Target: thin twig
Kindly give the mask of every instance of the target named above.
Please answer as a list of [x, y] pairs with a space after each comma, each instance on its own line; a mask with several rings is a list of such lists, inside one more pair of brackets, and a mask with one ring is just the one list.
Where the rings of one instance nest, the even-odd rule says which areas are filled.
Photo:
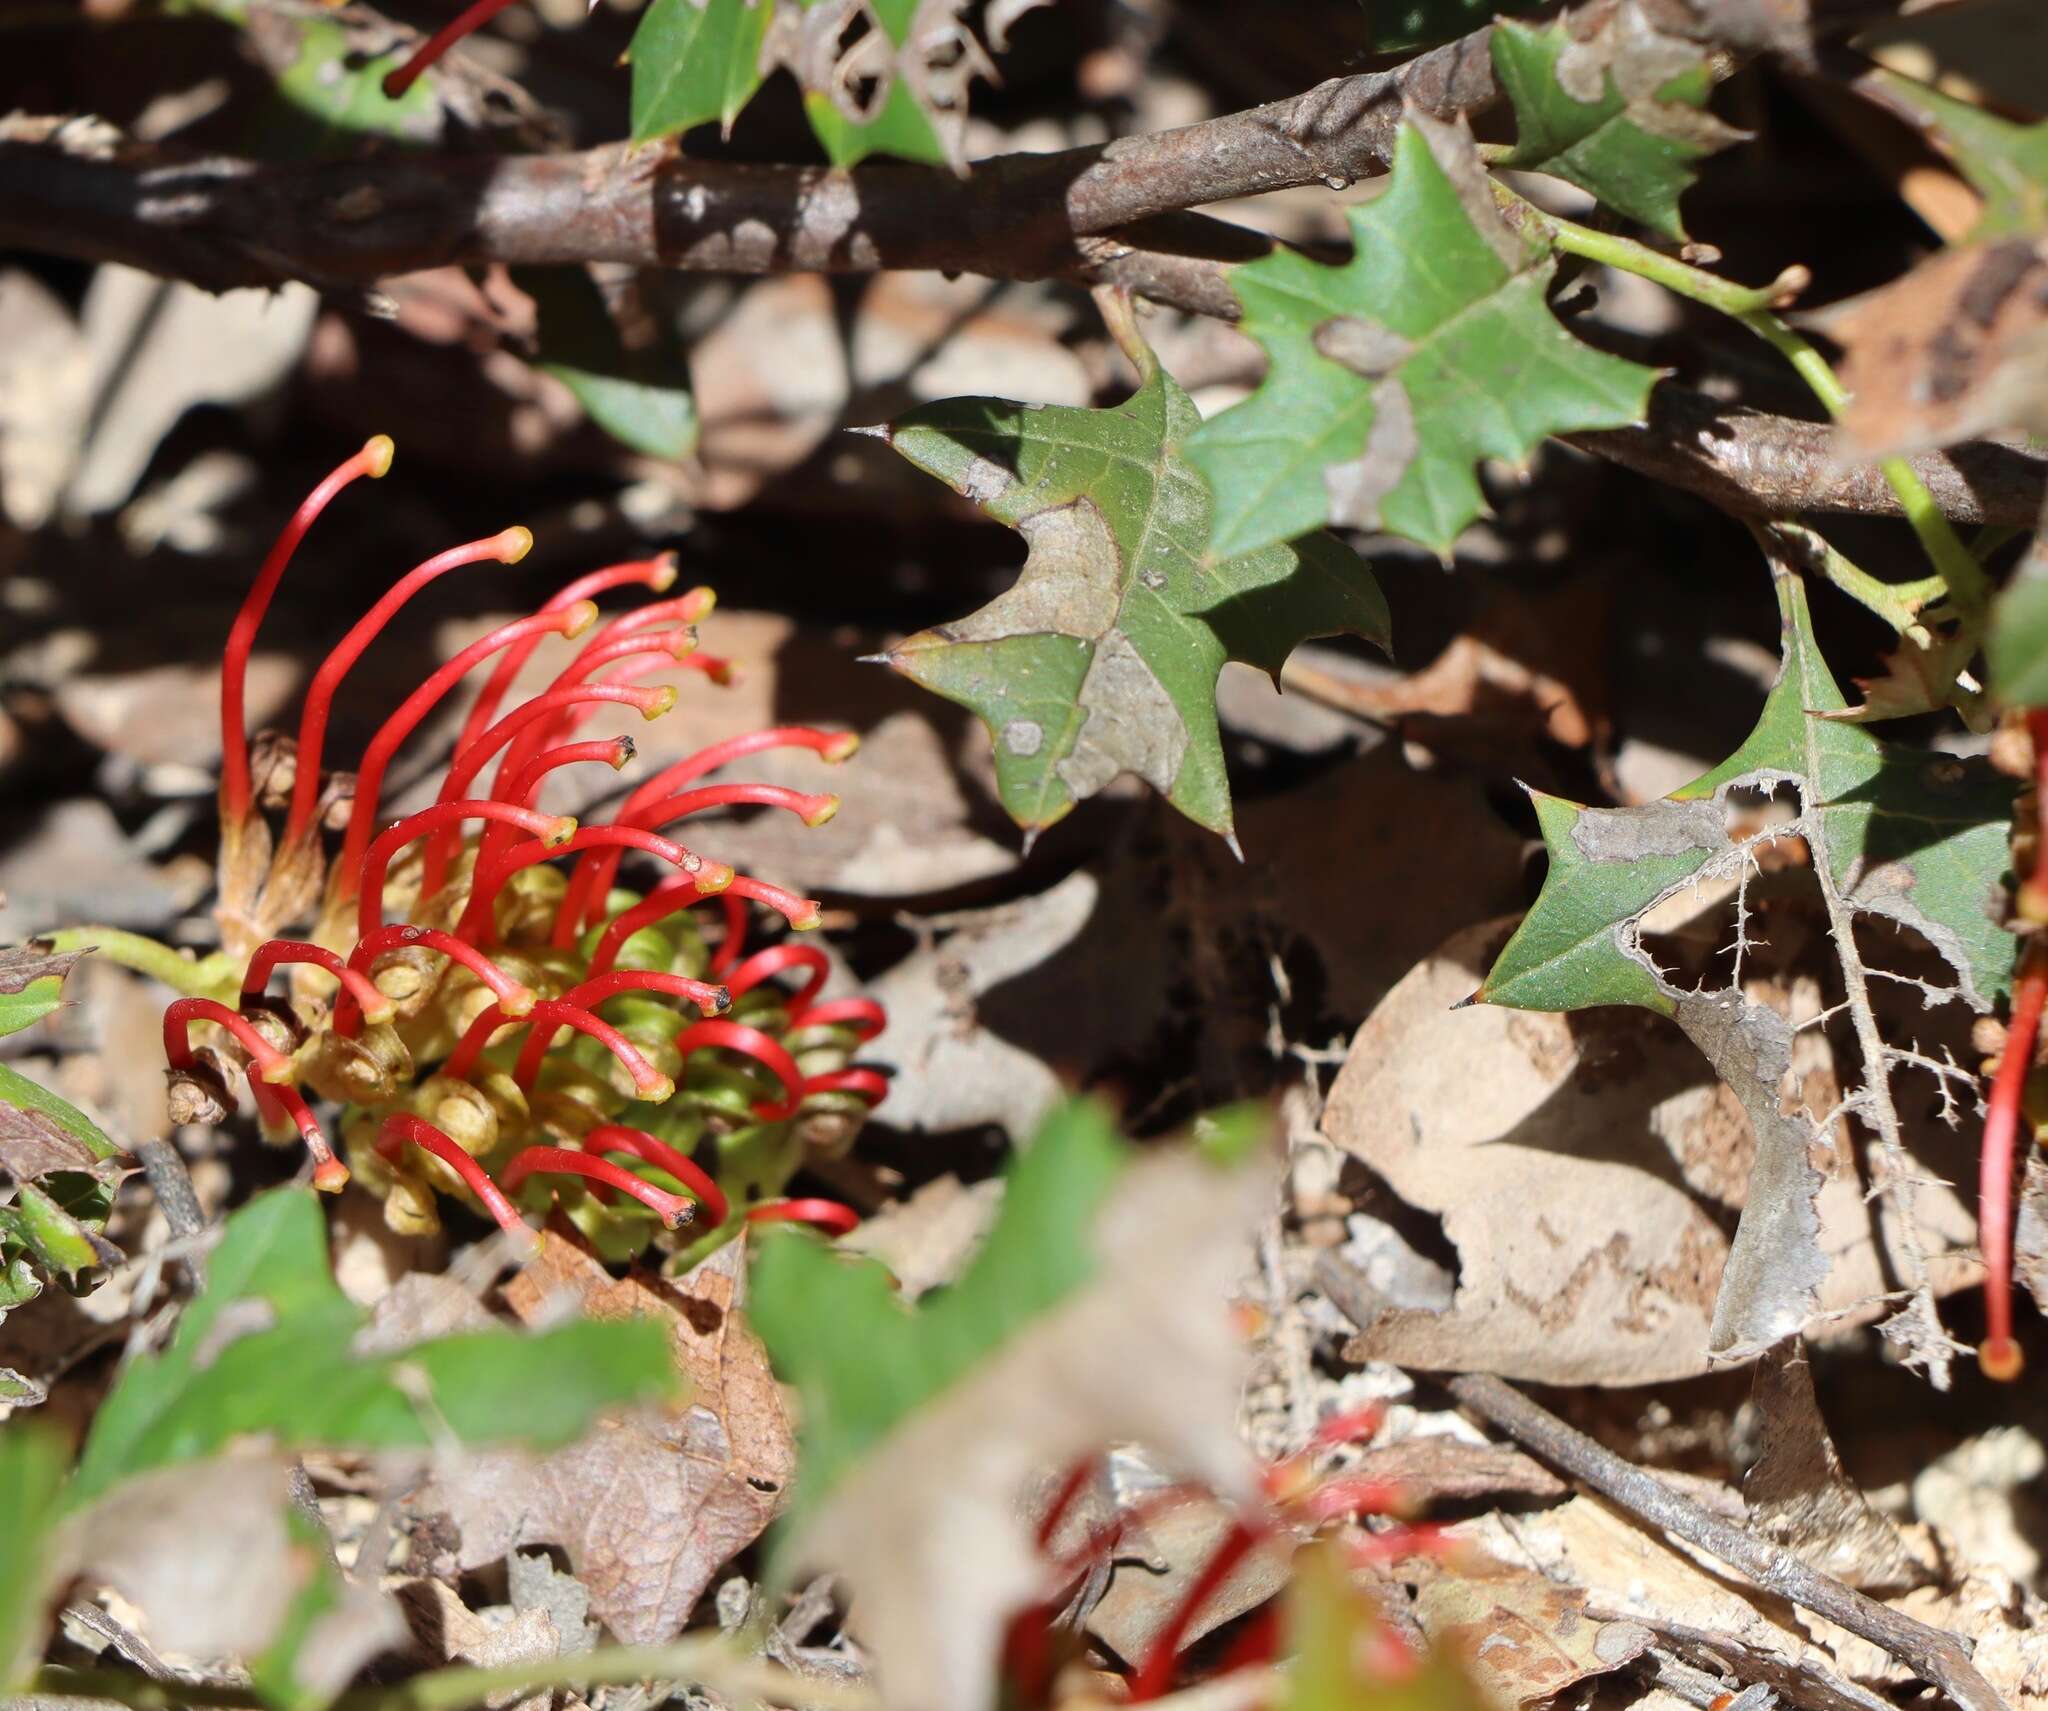
[[1460, 1403], [1542, 1459], [1588, 1485], [1635, 1516], [1715, 1556], [1763, 1588], [1869, 1641], [1942, 1690], [1962, 1711], [2009, 1711], [2002, 1699], [1971, 1663], [1961, 1639], [1888, 1607], [1814, 1569], [1786, 1551], [1717, 1516], [1611, 1452], [1495, 1377], [1475, 1374], [1451, 1378], [1447, 1386]]

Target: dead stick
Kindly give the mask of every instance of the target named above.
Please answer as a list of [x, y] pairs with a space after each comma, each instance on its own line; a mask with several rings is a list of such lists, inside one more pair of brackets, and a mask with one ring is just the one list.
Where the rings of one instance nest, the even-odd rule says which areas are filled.
[[1787, 1552], [1718, 1517], [1611, 1452], [1494, 1376], [1467, 1374], [1448, 1380], [1449, 1391], [1470, 1411], [1504, 1431], [1537, 1456], [1585, 1483], [1635, 1516], [1713, 1554], [1763, 1588], [1867, 1640], [1916, 1671], [1966, 1711], [2009, 1711], [1998, 1694], [1975, 1668], [1957, 1637], [1889, 1608], [1814, 1569]]

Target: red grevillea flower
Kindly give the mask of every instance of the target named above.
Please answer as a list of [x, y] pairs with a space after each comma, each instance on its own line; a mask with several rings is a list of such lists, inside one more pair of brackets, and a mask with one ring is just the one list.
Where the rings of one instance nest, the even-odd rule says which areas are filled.
[[[431, 556], [384, 592], [327, 657], [309, 684], [297, 739], [243, 737], [244, 676], [258, 630], [296, 547], [318, 514], [356, 480], [388, 470], [392, 443], [380, 435], [329, 475], [290, 519], [239, 611], [224, 651], [221, 922], [231, 955], [247, 958], [238, 1004], [183, 997], [165, 1012], [165, 1049], [178, 1111], [204, 1121], [228, 1108], [225, 1070], [240, 1065], [266, 1127], [296, 1129], [313, 1157], [317, 1186], [336, 1190], [350, 1179], [313, 1105], [337, 1100], [356, 1173], [384, 1194], [395, 1227], [428, 1228], [436, 1191], [459, 1191], [509, 1231], [551, 1203], [614, 1246], [686, 1230], [694, 1249], [751, 1221], [800, 1220], [834, 1231], [852, 1227], [850, 1210], [782, 1192], [814, 1138], [841, 1144], [888, 1083], [850, 1058], [885, 1020], [870, 999], [819, 1000], [831, 963], [814, 944], [746, 944], [756, 906], [798, 931], [819, 924], [819, 904], [690, 850], [664, 834], [678, 819], [737, 808], [790, 812], [812, 827], [829, 821], [839, 798], [775, 785], [701, 779], [755, 753], [794, 748], [836, 764], [857, 748], [853, 734], [786, 726], [716, 743], [663, 769], [627, 796], [610, 823], [584, 824], [540, 806], [552, 783], [588, 762], [621, 771], [637, 757], [630, 735], [574, 737], [592, 716], [663, 718], [677, 705], [676, 685], [639, 680], [696, 668], [694, 625], [714, 604], [708, 589], [665, 598], [677, 575], [667, 555], [579, 577], [531, 615], [496, 627], [431, 673], [378, 728], [354, 780], [321, 769], [329, 716], [352, 668], [427, 583], [470, 564], [523, 558], [532, 538], [519, 527]], [[388, 821], [379, 818], [384, 778], [400, 749], [471, 672], [489, 664], [434, 802]], [[553, 637], [581, 642], [544, 690], [521, 697], [516, 681], [531, 655]], [[651, 861], [671, 878], [647, 896], [617, 890], [623, 863]], [[636, 586], [658, 597], [598, 628], [597, 598]], [[693, 912], [708, 901], [719, 933], [707, 943]], [[280, 966], [292, 976], [289, 999], [267, 991]], [[213, 1028], [224, 1050], [195, 1045], [193, 1028]]]

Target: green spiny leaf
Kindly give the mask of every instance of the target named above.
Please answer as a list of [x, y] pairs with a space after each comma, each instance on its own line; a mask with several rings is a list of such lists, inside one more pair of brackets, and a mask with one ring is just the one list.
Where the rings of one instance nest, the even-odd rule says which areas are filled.
[[1215, 706], [1216, 682], [1225, 659], [1245, 660], [1275, 674], [1300, 640], [1347, 630], [1386, 646], [1389, 624], [1383, 599], [1362, 560], [1324, 533], [1207, 560], [1209, 493], [1178, 450], [1199, 419], [1187, 395], [1154, 363], [1138, 393], [1111, 410], [1024, 406], [993, 399], [949, 399], [915, 411], [887, 431], [895, 449], [1025, 535], [1031, 550], [1018, 584], [972, 617], [912, 636], [888, 656], [897, 670], [978, 714], [991, 731], [1003, 804], [1026, 827], [1047, 826], [1123, 772], [1142, 776], [1197, 823], [1226, 834], [1233, 822]]
[[1389, 190], [1350, 215], [1357, 254], [1343, 267], [1327, 267], [1286, 251], [1234, 269], [1231, 283], [1244, 309], [1244, 328], [1267, 350], [1271, 370], [1255, 395], [1201, 427], [1187, 450], [1217, 496], [1210, 553], [1226, 559], [1294, 537], [1327, 521], [1393, 530], [1443, 553], [1482, 507], [1474, 466], [1481, 458], [1524, 460], [1548, 434], [1639, 422], [1655, 372], [1580, 344], [1552, 315], [1544, 298], [1555, 264], [1545, 245], [1510, 232], [1498, 215], [1467, 135], [1416, 115], [1402, 127]]
[[286, 1447], [320, 1444], [366, 1449], [427, 1446], [444, 1437], [471, 1444], [514, 1441], [545, 1449], [571, 1440], [601, 1408], [667, 1394], [674, 1383], [665, 1334], [653, 1322], [578, 1322], [537, 1337], [494, 1331], [443, 1338], [388, 1356], [358, 1357], [352, 1346], [364, 1316], [339, 1290], [328, 1268], [324, 1223], [316, 1198], [305, 1190], [280, 1190], [258, 1197], [233, 1215], [210, 1261], [207, 1288], [187, 1310], [168, 1349], [130, 1365], [99, 1411], [68, 1495], [79, 1506], [137, 1473], [214, 1454], [239, 1435], [266, 1433]]
[[1863, 726], [1813, 715], [1841, 712], [1847, 705], [1814, 640], [1802, 583], [1780, 576], [1784, 663], [1755, 729], [1731, 758], [1662, 801], [1628, 809], [1596, 809], [1539, 794], [1535, 801], [1551, 865], [1540, 895], [1489, 973], [1478, 996], [1486, 1003], [1558, 1011], [1623, 1002], [1675, 1014], [1676, 996], [1655, 976], [1633, 939], [1638, 923], [1653, 904], [1710, 874], [1733, 874], [1747, 858], [1726, 830], [1724, 798], [1730, 787], [1793, 784], [1802, 798], [1798, 824], [1849, 910], [1888, 917], [1923, 934], [1956, 971], [1962, 996], [1984, 1010], [2009, 989], [2014, 941], [1995, 922], [1989, 906], [2007, 866], [2013, 785], [1983, 763], [1885, 744]]
[[24, 1077], [10, 1066], [0, 1063], [0, 1168], [20, 1182], [30, 1182], [56, 1171], [95, 1171], [121, 1157], [121, 1148], [75, 1106]]
[[1685, 237], [1677, 199], [1693, 180], [1693, 163], [1740, 137], [1703, 109], [1713, 83], [1705, 60], [1675, 73], [1660, 66], [1654, 87], [1623, 90], [1613, 63], [1578, 63], [1591, 55], [1559, 22], [1539, 28], [1503, 20], [1491, 34], [1491, 51], [1497, 78], [1514, 105], [1517, 127], [1515, 148], [1496, 164], [1551, 174], [1583, 188], [1611, 208], [1674, 240]]
[[2048, 120], [2030, 126], [2013, 123], [1914, 80], [1880, 69], [1872, 74], [1884, 98], [1899, 107], [1930, 134], [1984, 200], [1981, 217], [1961, 241], [1968, 243], [2039, 232], [2048, 226]]
[[631, 136], [636, 144], [671, 136], [715, 119], [726, 132], [764, 80], [763, 47], [774, 9], [772, 0], [653, 0], [635, 33], [626, 56], [631, 68]]

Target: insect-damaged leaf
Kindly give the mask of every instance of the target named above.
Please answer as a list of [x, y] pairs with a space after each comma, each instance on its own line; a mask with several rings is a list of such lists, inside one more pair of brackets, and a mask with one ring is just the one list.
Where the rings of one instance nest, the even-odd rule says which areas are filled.
[[1558, 176], [1584, 189], [1611, 208], [1675, 240], [1685, 236], [1677, 200], [1693, 180], [1693, 163], [1742, 135], [1704, 110], [1713, 79], [1698, 45], [1640, 30], [1627, 31], [1617, 16], [1591, 37], [1578, 40], [1561, 22], [1538, 28], [1502, 20], [1490, 36], [1496, 75], [1515, 107], [1517, 131], [1514, 149], [1497, 164]]
[[912, 636], [887, 656], [898, 671], [980, 715], [991, 731], [1003, 804], [1026, 827], [1044, 827], [1127, 771], [1144, 778], [1199, 824], [1228, 834], [1232, 813], [1215, 706], [1216, 682], [1226, 658], [1248, 662], [1276, 674], [1297, 642], [1347, 631], [1386, 646], [1389, 622], [1383, 597], [1362, 561], [1332, 536], [1320, 533], [1219, 558], [1203, 557], [1211, 526], [1209, 494], [1178, 448], [1200, 419], [1188, 397], [1154, 361], [1138, 392], [1113, 410], [1025, 406], [994, 399], [951, 399], [917, 410], [884, 431], [896, 450], [1023, 534], [1031, 549], [1017, 585], [971, 617]]
[[1400, 132], [1389, 190], [1349, 215], [1357, 251], [1346, 265], [1332, 268], [1284, 251], [1234, 269], [1230, 279], [1244, 310], [1243, 326], [1265, 349], [1272, 365], [1259, 390], [1193, 435], [1188, 454], [1217, 496], [1210, 553], [1223, 558], [1289, 539], [1326, 522], [1388, 529], [1444, 553], [1482, 507], [1474, 466], [1483, 457], [1521, 461], [1549, 434], [1641, 421], [1654, 371], [1591, 349], [1572, 336], [1549, 311], [1545, 295], [1556, 264], [1545, 241], [1507, 229], [1466, 131], [1412, 114]]
[[[633, 139], [654, 141], [716, 118], [727, 130], [770, 72], [786, 67], [802, 89], [806, 116], [834, 165], [847, 167], [877, 153], [957, 167], [962, 161], [968, 84], [977, 76], [994, 77], [993, 63], [961, 13], [965, 0], [654, 0], [631, 45]], [[985, 24], [991, 47], [1002, 48], [1005, 25], [1031, 3], [989, 7]]]
[[[1741, 1099], [1759, 1142], [1748, 1199], [1717, 1303], [1709, 1347], [1719, 1356], [1751, 1353], [1800, 1328], [1826, 1272], [1813, 1201], [1822, 1181], [1807, 1156], [1815, 1127], [1783, 1110], [1779, 1088], [1791, 1061], [1792, 1027], [1777, 1011], [1745, 994], [1740, 969], [1727, 987], [1686, 991], [1665, 978], [1641, 943], [1644, 919], [1656, 904], [1703, 883], [1745, 883], [1762, 845], [1786, 835], [1801, 837], [1811, 853], [1864, 1062], [1860, 1110], [1886, 1146], [1897, 1147], [1897, 1122], [1888, 1087], [1892, 1065], [1870, 1009], [1865, 975], [1851, 930], [1857, 916], [1879, 916], [1924, 936], [1954, 972], [1956, 995], [1981, 1012], [2009, 989], [2013, 940], [1994, 924], [1993, 904], [2007, 866], [2013, 786], [1985, 764], [1886, 745], [1860, 726], [1818, 716], [1846, 706], [1813, 638], [1802, 583], [1780, 567], [1777, 574], [1784, 652], [1780, 676], [1750, 737], [1728, 761], [1661, 801], [1629, 809], [1599, 809], [1540, 794], [1535, 803], [1551, 862], [1543, 889], [1476, 995], [1485, 1002], [1526, 1009], [1565, 1010], [1633, 1003], [1675, 1018]], [[1796, 791], [1796, 817], [1737, 839], [1727, 827], [1731, 791]]]

